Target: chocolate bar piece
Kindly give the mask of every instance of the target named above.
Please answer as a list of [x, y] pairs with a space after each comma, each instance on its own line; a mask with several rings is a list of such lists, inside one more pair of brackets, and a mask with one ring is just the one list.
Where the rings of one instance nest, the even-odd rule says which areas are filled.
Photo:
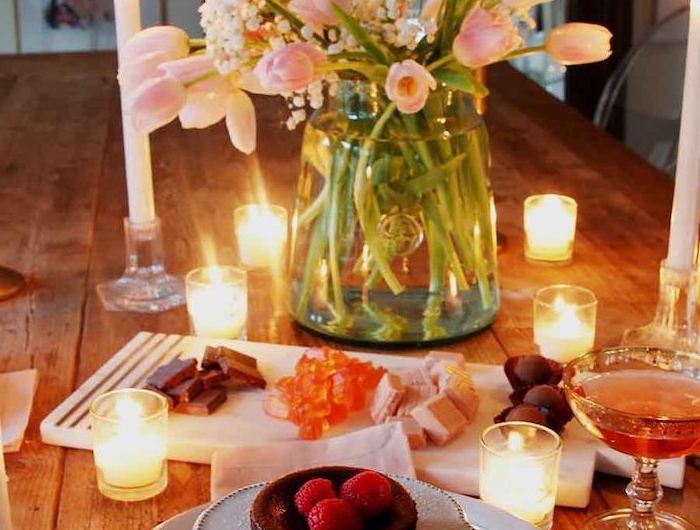
[[218, 368], [216, 369], [200, 370], [198, 373], [198, 378], [202, 381], [203, 385], [203, 389], [207, 389], [216, 387], [226, 379], [226, 378], [222, 371]]
[[196, 377], [197, 369], [197, 361], [193, 358], [185, 359], [174, 359], [167, 364], [158, 367], [147, 379], [147, 384], [161, 390], [168, 390], [178, 385], [186, 379]]
[[205, 347], [203, 357], [201, 363], [201, 368], [204, 370], [217, 369], [221, 368], [219, 366], [217, 357], [219, 356], [220, 350], [220, 346], [209, 346], [209, 345]]
[[174, 387], [166, 390], [165, 393], [171, 396], [178, 403], [187, 402], [191, 401], [203, 391], [203, 382], [198, 377], [186, 379]]
[[244, 353], [232, 349], [224, 346], [207, 346], [205, 349], [201, 365], [202, 369], [214, 369], [221, 368], [220, 358], [225, 358], [235, 363], [240, 363], [248, 366], [252, 368], [257, 368], [257, 359]]
[[264, 378], [257, 368], [244, 361], [238, 360], [235, 356], [227, 355], [220, 355], [218, 358], [219, 364], [224, 375], [233, 382], [253, 386], [264, 389], [266, 386], [266, 382]]
[[210, 414], [223, 403], [227, 400], [227, 394], [225, 389], [218, 389], [209, 389], [204, 391], [191, 401], [178, 403], [175, 407], [175, 411], [187, 414], [205, 416]]
[[160, 395], [165, 398], [168, 404], [168, 409], [173, 409], [175, 405], [176, 401], [173, 397], [153, 386], [148, 384], [144, 385], [144, 389], [154, 392]]

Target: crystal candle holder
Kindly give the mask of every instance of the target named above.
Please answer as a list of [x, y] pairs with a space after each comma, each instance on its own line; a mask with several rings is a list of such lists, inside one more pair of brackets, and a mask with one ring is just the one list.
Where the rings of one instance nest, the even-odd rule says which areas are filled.
[[189, 272], [185, 278], [187, 306], [190, 322], [191, 330], [194, 335], [212, 338], [229, 339], [245, 338], [247, 315], [247, 276], [244, 270], [229, 266], [210, 266], [195, 269]]
[[533, 318], [534, 342], [541, 355], [564, 363], [592, 349], [595, 341], [595, 334], [597, 307], [597, 299], [593, 292], [585, 288], [572, 285], [561, 284], [548, 286], [541, 289], [536, 293], [533, 303]]
[[128, 388], [105, 393], [94, 400], [90, 408], [94, 458], [97, 472], [97, 480], [99, 491], [108, 498], [123, 501], [136, 501], [154, 497], [167, 487], [167, 430], [168, 406], [165, 397], [149, 390]]
[[521, 518], [544, 530], [552, 528], [562, 444], [560, 437], [553, 431], [543, 426], [526, 422], [506, 422], [489, 426], [482, 433], [480, 439], [480, 468], [479, 491], [482, 500]]
[[567, 196], [551, 194], [529, 196], [524, 203], [525, 255], [528, 260], [539, 262], [558, 262], [565, 263], [571, 260], [573, 252], [577, 214], [577, 204], [575, 200]]
[[268, 269], [281, 268], [284, 261], [287, 239], [288, 222], [286, 209], [276, 205], [265, 205], [249, 204], [237, 208], [234, 212], [234, 226], [238, 247], [239, 259], [242, 267], [253, 269]]

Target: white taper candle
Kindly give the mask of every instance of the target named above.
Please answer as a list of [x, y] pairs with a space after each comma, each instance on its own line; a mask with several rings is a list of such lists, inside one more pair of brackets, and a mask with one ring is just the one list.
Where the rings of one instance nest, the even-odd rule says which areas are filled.
[[[150, 147], [148, 135], [139, 134], [133, 129], [129, 116], [125, 112], [126, 105], [124, 92], [121, 91], [122, 124], [124, 148], [129, 214], [130, 221], [134, 223], [144, 223], [153, 221], [155, 217], [155, 211], [151, 165]], [[116, 27], [119, 62], [121, 64], [121, 50], [130, 37], [141, 30], [140, 0], [114, 0], [114, 15]]]
[[666, 266], [673, 269], [686, 270], [693, 268], [695, 252], [698, 236], [699, 209], [700, 203], [700, 0], [691, 0], [683, 98], [677, 162]]
[[0, 423], [0, 529], [7, 530], [13, 530], [10, 512], [10, 508], [6, 473], [5, 466], [2, 439], [2, 428]]

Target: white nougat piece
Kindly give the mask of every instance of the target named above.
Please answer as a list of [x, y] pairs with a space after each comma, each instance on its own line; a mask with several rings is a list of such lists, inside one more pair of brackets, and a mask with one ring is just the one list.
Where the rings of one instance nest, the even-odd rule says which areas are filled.
[[466, 368], [466, 361], [464, 357], [461, 353], [437, 351], [431, 351], [423, 358], [423, 369], [433, 383], [438, 384], [440, 380], [445, 379], [448, 373], [445, 365], [451, 365], [461, 369]]
[[429, 438], [435, 443], [440, 446], [445, 445], [454, 439], [463, 432], [467, 425], [467, 420], [463, 415], [444, 393], [439, 393], [411, 411], [411, 415], [426, 432]]
[[409, 443], [410, 448], [413, 450], [421, 450], [427, 448], [428, 444], [426, 432], [414, 418], [410, 416], [402, 416], [400, 417], [394, 417], [389, 419], [389, 421], [396, 421], [401, 423]]
[[405, 388], [399, 376], [389, 372], [385, 372], [375, 391], [369, 410], [370, 415], [375, 424], [382, 423], [395, 414], [398, 407], [405, 393]]

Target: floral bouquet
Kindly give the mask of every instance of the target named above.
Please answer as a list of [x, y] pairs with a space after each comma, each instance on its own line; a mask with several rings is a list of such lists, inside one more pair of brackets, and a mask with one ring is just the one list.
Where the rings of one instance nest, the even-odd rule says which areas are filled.
[[519, 29], [533, 25], [529, 9], [548, 0], [207, 0], [199, 7], [205, 39], [190, 39], [182, 30], [170, 26], [149, 28], [133, 36], [120, 51], [120, 79], [127, 111], [135, 129], [146, 134], [178, 117], [183, 127], [203, 128], [225, 119], [232, 144], [246, 154], [255, 151], [256, 131], [255, 111], [249, 93], [282, 96], [290, 107], [286, 125], [292, 129], [314, 112], [306, 127], [292, 242], [290, 312], [302, 325], [329, 335], [366, 342], [421, 343], [466, 335], [491, 323], [498, 309], [495, 248], [495, 211], [488, 177], [489, 157], [486, 131], [466, 96], [484, 97], [488, 92], [475, 73], [484, 66], [525, 54], [545, 52], [565, 66], [602, 60], [609, 57], [611, 33], [601, 26], [571, 22], [553, 29], [542, 46], [525, 47]]

